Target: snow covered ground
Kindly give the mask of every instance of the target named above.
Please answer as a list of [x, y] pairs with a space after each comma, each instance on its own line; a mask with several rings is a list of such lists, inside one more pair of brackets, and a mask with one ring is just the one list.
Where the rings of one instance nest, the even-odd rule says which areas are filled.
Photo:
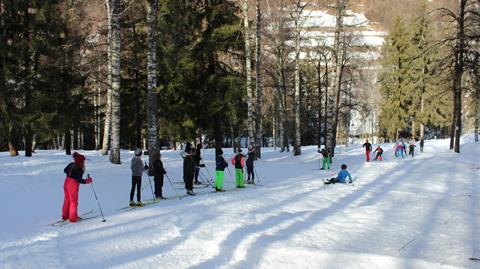
[[[320, 158], [315, 147], [304, 147], [302, 156], [293, 157], [291, 153], [281, 153], [268, 149], [263, 149], [263, 159], [255, 163], [262, 185], [220, 193], [210, 193], [181, 199], [170, 199], [151, 206], [126, 212], [115, 210], [127, 205], [131, 180], [129, 169], [130, 152], [122, 152], [123, 165], [113, 165], [97, 152], [84, 152], [90, 160], [86, 163], [107, 220], [103, 223], [97, 218], [61, 227], [52, 227], [48, 225], [60, 217], [63, 196], [64, 166], [72, 159], [62, 152], [40, 151], [32, 158], [19, 157], [11, 158], [0, 152], [0, 202], [2, 206], [0, 224], [0, 268], [234, 268], [480, 268], [480, 262], [468, 260], [472, 257], [480, 258], [480, 161], [480, 144], [473, 143], [471, 137], [465, 137], [461, 155], [449, 152], [447, 140], [427, 141], [424, 153], [413, 158], [397, 159], [392, 156], [392, 145], [385, 145], [385, 161], [364, 163], [363, 149], [358, 145], [339, 149], [331, 171], [318, 171]], [[165, 151], [162, 158], [172, 181], [180, 181], [182, 161], [178, 151]], [[321, 179], [335, 175], [342, 163], [346, 163], [355, 180], [355, 186], [337, 184], [324, 186]], [[79, 213], [94, 210], [99, 213], [90, 185], [80, 185]], [[214, 167], [213, 150], [203, 150], [203, 156], [212, 175]], [[143, 200], [150, 199], [151, 193], [148, 181], [144, 178]], [[164, 189], [166, 196], [174, 197], [173, 189], [166, 181]], [[224, 183], [229, 190], [234, 185], [227, 171]], [[232, 149], [225, 149], [226, 157], [231, 157]], [[200, 193], [210, 192], [209, 188], [195, 190]], [[176, 184], [182, 193], [181, 184]]]

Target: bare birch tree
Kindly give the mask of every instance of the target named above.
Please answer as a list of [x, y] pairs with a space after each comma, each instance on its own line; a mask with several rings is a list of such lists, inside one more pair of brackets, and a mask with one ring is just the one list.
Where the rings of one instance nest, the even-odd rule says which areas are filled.
[[248, 0], [243, 0], [242, 6], [243, 18], [244, 41], [245, 47], [245, 59], [246, 63], [245, 67], [246, 73], [246, 78], [247, 100], [247, 118], [248, 140], [248, 144], [254, 143], [255, 139], [254, 130], [254, 118], [253, 95], [251, 76], [252, 71], [251, 64], [251, 57], [250, 36], [249, 15], [248, 17], [249, 10], [248, 5]]
[[111, 60], [111, 134], [110, 145], [111, 143], [110, 157], [110, 161], [115, 164], [121, 164], [120, 155], [120, 121], [121, 117], [120, 112], [120, 84], [121, 80], [120, 73], [120, 55], [121, 51], [120, 28], [120, 0], [108, 0], [110, 3], [110, 12], [109, 14], [111, 22], [111, 46], [109, 47]]
[[262, 104], [262, 57], [261, 34], [261, 18], [262, 16], [260, 6], [260, 0], [256, 0], [256, 69], [256, 91], [255, 98], [256, 96], [255, 113], [256, 114], [255, 121], [255, 153], [256, 158], [261, 158], [262, 134], [262, 110], [261, 112]]
[[157, 124], [157, 99], [156, 88], [157, 84], [156, 69], [156, 32], [157, 16], [158, 4], [157, 0], [147, 0], [147, 47], [148, 45], [147, 60], [148, 91], [147, 102], [147, 118], [148, 140], [149, 164], [150, 169], [148, 174], [153, 175], [153, 168], [154, 156], [159, 150], [157, 147], [157, 135], [158, 131]]

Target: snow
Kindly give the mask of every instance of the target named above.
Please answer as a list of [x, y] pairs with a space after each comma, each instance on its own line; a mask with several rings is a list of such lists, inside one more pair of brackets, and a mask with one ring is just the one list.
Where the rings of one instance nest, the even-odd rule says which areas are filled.
[[[94, 178], [94, 185], [107, 221], [97, 218], [61, 227], [52, 227], [48, 225], [59, 218], [63, 196], [63, 168], [72, 158], [56, 151], [38, 151], [33, 158], [20, 157], [12, 158], [0, 152], [0, 201], [3, 205], [0, 226], [0, 268], [268, 268], [480, 268], [480, 263], [468, 259], [472, 257], [480, 258], [480, 231], [479, 160], [480, 146], [471, 135], [463, 137], [462, 153], [458, 154], [448, 151], [448, 140], [427, 140], [424, 151], [413, 158], [397, 159], [392, 156], [393, 144], [383, 144], [385, 161], [365, 163], [363, 149], [359, 144], [338, 148], [332, 170], [318, 171], [320, 158], [315, 146], [303, 147], [301, 156], [295, 157], [290, 153], [275, 152], [270, 148], [263, 149], [263, 159], [255, 163], [263, 186], [251, 187], [219, 193], [210, 193], [210, 189], [195, 189], [201, 194], [194, 197], [166, 200], [151, 206], [124, 212], [115, 210], [127, 205], [130, 186], [129, 160], [133, 153], [122, 151], [123, 165], [114, 165], [97, 152], [83, 152], [88, 156], [87, 170]], [[174, 181], [180, 181], [182, 161], [178, 151], [163, 151], [162, 157], [169, 176]], [[335, 176], [341, 163], [346, 163], [356, 185], [323, 185], [321, 179]], [[90, 185], [80, 185], [79, 213], [93, 209], [99, 213]], [[214, 151], [209, 149], [202, 152], [210, 173], [214, 172]], [[152, 198], [148, 180], [144, 178], [142, 195], [144, 200]], [[169, 183], [165, 182], [164, 193], [171, 198], [175, 195]], [[225, 188], [232, 189], [232, 178], [225, 172]], [[224, 149], [226, 157], [232, 156], [232, 149]], [[183, 195], [181, 184], [175, 184]]]

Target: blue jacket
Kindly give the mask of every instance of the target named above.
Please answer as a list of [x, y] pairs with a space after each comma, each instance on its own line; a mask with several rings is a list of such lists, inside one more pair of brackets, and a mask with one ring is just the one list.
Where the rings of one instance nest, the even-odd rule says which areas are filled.
[[338, 173], [337, 178], [337, 182], [342, 183], [347, 183], [347, 176], [349, 179], [350, 184], [352, 182], [353, 182], [352, 178], [350, 174], [347, 170], [342, 170]]

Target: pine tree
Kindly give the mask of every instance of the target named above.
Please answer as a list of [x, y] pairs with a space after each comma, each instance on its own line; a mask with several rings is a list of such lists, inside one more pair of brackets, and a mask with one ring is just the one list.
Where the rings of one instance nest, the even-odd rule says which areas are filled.
[[408, 62], [409, 38], [405, 29], [404, 23], [397, 16], [392, 30], [386, 38], [382, 51], [382, 65], [381, 86], [380, 90], [383, 98], [383, 104], [381, 112], [379, 125], [381, 134], [392, 139], [398, 139], [400, 130], [407, 126], [408, 116], [408, 108], [407, 99], [408, 97], [403, 90], [408, 82]]

